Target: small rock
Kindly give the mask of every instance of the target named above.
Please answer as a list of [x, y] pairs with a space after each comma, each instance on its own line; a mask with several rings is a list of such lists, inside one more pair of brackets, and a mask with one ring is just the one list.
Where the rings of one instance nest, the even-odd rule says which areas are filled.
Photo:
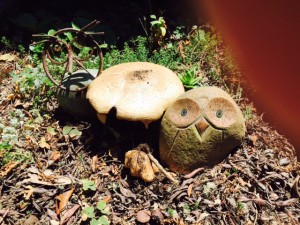
[[150, 217], [151, 213], [149, 210], [142, 210], [138, 212], [136, 216], [137, 221], [141, 223], [146, 223], [150, 221]]

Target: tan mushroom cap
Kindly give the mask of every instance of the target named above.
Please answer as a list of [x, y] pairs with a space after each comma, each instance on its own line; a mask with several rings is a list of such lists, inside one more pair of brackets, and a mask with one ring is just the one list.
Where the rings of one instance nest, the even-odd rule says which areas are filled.
[[98, 114], [99, 119], [101, 120], [102, 116], [108, 114], [111, 109], [115, 107], [116, 109], [116, 117], [119, 119], [131, 121], [140, 121], [144, 123], [146, 127], [153, 121], [158, 120], [162, 115], [168, 106], [180, 95], [184, 92], [184, 88], [180, 80], [176, 74], [166, 67], [146, 62], [131, 62], [117, 65], [104, 70], [101, 75], [91, 82], [88, 89], [87, 96], [92, 106], [94, 107]]

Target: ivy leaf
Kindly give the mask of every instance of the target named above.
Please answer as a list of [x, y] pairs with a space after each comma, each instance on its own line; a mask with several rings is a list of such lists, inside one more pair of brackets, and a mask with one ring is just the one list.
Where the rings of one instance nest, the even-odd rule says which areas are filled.
[[74, 127], [68, 126], [64, 126], [63, 129], [62, 133], [63, 131], [63, 135], [68, 135], [72, 129]]
[[90, 180], [84, 179], [85, 180], [81, 180], [81, 181], [83, 185], [83, 190], [88, 191], [86, 190], [90, 190], [95, 191], [96, 189], [96, 187], [95, 182]]
[[76, 128], [73, 129], [68, 133], [71, 138], [73, 138], [77, 136], [81, 136], [82, 132], [80, 131]]
[[94, 208], [92, 207], [84, 207], [82, 210], [82, 214], [83, 218], [94, 218], [95, 216]]
[[75, 29], [80, 30], [80, 27], [74, 23], [72, 22], [71, 24], [73, 29]]
[[90, 225], [101, 225], [101, 223], [97, 220], [94, 218], [90, 221]]
[[103, 216], [101, 216], [98, 220], [94, 219], [91, 220], [90, 225], [109, 225], [109, 222], [107, 217]]
[[41, 137], [39, 144], [39, 147], [42, 148], [50, 149], [50, 146], [46, 141], [45, 137]]
[[48, 133], [54, 136], [54, 135], [58, 133], [54, 130], [55, 129], [49, 126], [48, 128], [47, 126], [47, 133]]
[[99, 209], [101, 211], [105, 209], [106, 207], [106, 202], [104, 200], [100, 200], [97, 205], [97, 209]]

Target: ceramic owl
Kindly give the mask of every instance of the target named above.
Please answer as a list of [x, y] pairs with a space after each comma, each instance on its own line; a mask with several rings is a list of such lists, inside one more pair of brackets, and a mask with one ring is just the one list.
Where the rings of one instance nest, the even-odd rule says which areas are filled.
[[182, 173], [188, 173], [201, 166], [212, 166], [221, 161], [231, 152], [233, 148], [240, 144], [246, 130], [245, 123], [242, 112], [229, 94], [222, 90], [216, 87], [200, 87], [186, 92], [177, 98], [171, 106], [167, 110], [162, 120], [161, 125], [159, 145], [160, 157], [163, 162], [166, 163], [171, 170]]

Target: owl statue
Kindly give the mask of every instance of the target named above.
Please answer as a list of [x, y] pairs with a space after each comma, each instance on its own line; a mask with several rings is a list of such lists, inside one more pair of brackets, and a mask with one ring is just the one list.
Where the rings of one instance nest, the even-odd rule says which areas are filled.
[[161, 161], [166, 163], [171, 170], [182, 173], [188, 173], [199, 167], [206, 166], [212, 166], [221, 161], [232, 151], [232, 149], [240, 144], [246, 130], [245, 123], [242, 112], [229, 94], [222, 90], [216, 87], [200, 87], [186, 92], [177, 98], [171, 106], [167, 110], [162, 119], [160, 133], [159, 148]]

